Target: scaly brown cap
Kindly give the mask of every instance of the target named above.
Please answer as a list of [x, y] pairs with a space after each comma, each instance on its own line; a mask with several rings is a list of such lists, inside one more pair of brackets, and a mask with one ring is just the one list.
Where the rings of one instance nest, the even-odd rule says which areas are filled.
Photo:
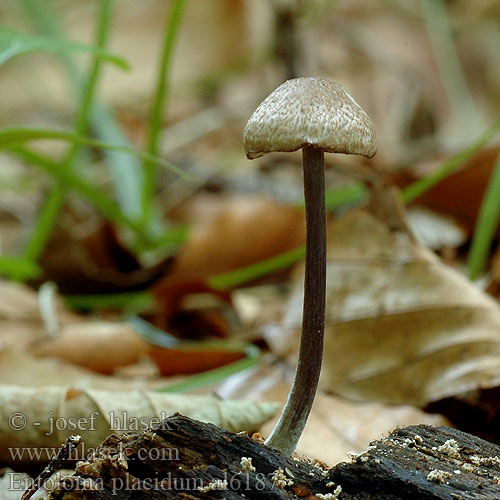
[[244, 130], [244, 144], [247, 157], [253, 159], [270, 152], [280, 151], [285, 152], [295, 151], [308, 144], [332, 153], [358, 154], [371, 158], [376, 152], [376, 139], [373, 123], [369, 117], [339, 83], [325, 78], [310, 78], [291, 79], [282, 84], [261, 103], [250, 118]]

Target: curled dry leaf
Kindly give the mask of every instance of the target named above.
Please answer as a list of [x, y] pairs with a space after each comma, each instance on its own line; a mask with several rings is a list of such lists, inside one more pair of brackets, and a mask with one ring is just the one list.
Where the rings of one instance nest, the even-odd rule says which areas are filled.
[[[322, 386], [325, 390], [359, 401], [375, 400], [395, 404], [409, 404], [424, 407], [432, 402], [481, 388], [493, 388], [500, 385], [500, 308], [494, 300], [478, 289], [457, 271], [445, 265], [430, 251], [418, 243], [405, 231], [391, 228], [367, 210], [356, 210], [348, 213], [332, 225], [329, 232], [327, 303], [327, 321]], [[302, 284], [299, 278], [288, 304], [283, 323], [278, 329], [270, 330], [268, 338], [277, 352], [295, 359], [300, 331]]]
[[126, 323], [116, 323], [101, 321], [93, 321], [65, 326], [55, 338], [46, 339], [36, 345], [30, 352], [38, 356], [56, 357], [104, 374], [112, 374], [116, 369], [139, 361], [142, 356], [147, 354], [149, 347], [147, 342]]
[[491, 280], [488, 284], [487, 289], [487, 293], [493, 296], [498, 300], [500, 297], [500, 247], [497, 247], [493, 256], [491, 260], [490, 271], [490, 276]]
[[[152, 289], [153, 295], [157, 304], [153, 320], [156, 326], [188, 339], [194, 340], [209, 336], [218, 337], [228, 337], [229, 326], [223, 315], [224, 307], [231, 307], [231, 297], [228, 292], [214, 290], [201, 279], [191, 279], [187, 274], [176, 276], [168, 276]], [[205, 295], [213, 300], [206, 300], [208, 307], [189, 308], [186, 303], [189, 298], [197, 295]]]
[[[0, 385], [0, 461], [5, 463], [46, 462], [51, 448], [58, 448], [72, 433], [81, 435], [85, 444], [84, 450], [79, 449], [78, 459], [91, 448], [95, 448], [111, 431], [141, 430], [148, 428], [151, 423], [177, 412], [201, 421], [210, 422], [235, 432], [245, 430], [250, 432], [256, 430], [277, 412], [278, 405], [274, 403], [259, 403], [244, 401], [224, 401], [214, 396], [203, 396], [140, 391], [111, 391], [68, 389], [49, 387], [35, 389], [16, 386]], [[38, 458], [30, 457], [28, 451], [36, 449], [41, 453]], [[12, 456], [17, 450], [24, 455]]]

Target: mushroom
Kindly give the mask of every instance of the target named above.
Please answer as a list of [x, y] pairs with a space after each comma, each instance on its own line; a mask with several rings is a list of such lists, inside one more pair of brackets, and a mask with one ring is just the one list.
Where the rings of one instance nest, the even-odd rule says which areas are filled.
[[250, 118], [244, 130], [244, 144], [247, 158], [254, 159], [272, 151], [291, 152], [302, 147], [306, 225], [306, 246], [302, 332], [297, 366], [293, 383], [286, 403], [278, 421], [265, 444], [289, 456], [295, 449], [309, 415], [318, 385], [322, 359], [325, 316], [326, 276], [326, 227], [324, 161], [324, 152], [358, 154], [371, 158], [376, 154], [376, 139], [372, 121], [340, 84], [326, 78], [297, 78], [284, 82], [262, 102]]

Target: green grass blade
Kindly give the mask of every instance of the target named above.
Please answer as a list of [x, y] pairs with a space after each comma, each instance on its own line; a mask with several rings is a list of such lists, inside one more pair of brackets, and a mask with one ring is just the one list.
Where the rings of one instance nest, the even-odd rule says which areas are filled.
[[407, 204], [413, 201], [465, 164], [469, 160], [494, 137], [500, 132], [500, 119], [488, 129], [472, 144], [455, 155], [445, 162], [442, 166], [426, 177], [418, 180], [408, 186], [403, 190], [402, 195], [403, 201]]
[[190, 176], [181, 169], [173, 164], [161, 158], [139, 151], [127, 146], [112, 144], [85, 136], [70, 132], [64, 131], [23, 127], [5, 127], [0, 129], [0, 149], [9, 149], [20, 145], [26, 142], [36, 140], [59, 140], [71, 143], [76, 143], [97, 148], [109, 150], [133, 155], [144, 161], [148, 161], [167, 169], [185, 180], [189, 180]]
[[364, 184], [360, 183], [354, 183], [352, 184], [327, 190], [325, 198], [325, 203], [327, 211], [335, 211], [345, 206], [360, 202], [367, 196], [368, 190]]
[[60, 27], [56, 19], [55, 11], [51, 7], [45, 0], [13, 0], [14, 5], [18, 5], [22, 11], [30, 16], [35, 24], [41, 32], [48, 36], [62, 38]]
[[127, 227], [135, 233], [137, 237], [149, 242], [149, 236], [146, 230], [138, 220], [130, 217], [126, 214], [122, 212], [118, 204], [104, 192], [70, 170], [61, 168], [59, 164], [42, 155], [25, 148], [17, 147], [11, 151], [29, 163], [40, 168], [52, 177], [66, 188], [71, 189], [91, 203], [103, 216], [116, 224]]
[[101, 294], [69, 295], [65, 296], [65, 300], [72, 308], [82, 310], [118, 309], [125, 309], [128, 311], [133, 311], [138, 314], [143, 311], [151, 309], [154, 305], [154, 300], [151, 294], [147, 291], [134, 291], [130, 292], [122, 292], [110, 294]]
[[[228, 289], [286, 268], [304, 258], [305, 254], [305, 246], [303, 245], [272, 257], [242, 268], [212, 276], [208, 281], [210, 286], [215, 289]], [[335, 210], [347, 204], [352, 204], [360, 201], [367, 195], [367, 188], [363, 185], [358, 183], [329, 190], [326, 194], [326, 205], [328, 210]]]
[[444, 0], [420, 0], [420, 6], [440, 75], [452, 109], [455, 114], [457, 122], [465, 132], [472, 135], [481, 122], [480, 116], [469, 91], [457, 52], [446, 6]]
[[58, 163], [40, 154], [26, 148], [16, 147], [10, 151], [29, 163], [41, 169], [60, 183], [88, 201], [99, 212], [106, 218], [117, 225], [127, 228], [133, 232], [136, 240], [143, 250], [148, 250], [170, 246], [177, 246], [184, 242], [188, 234], [188, 227], [184, 225], [173, 226], [159, 235], [154, 235], [149, 232], [148, 227], [144, 226], [138, 218], [132, 217], [121, 209], [117, 203], [103, 191], [99, 189], [82, 177], [70, 170], [62, 169]]
[[54, 37], [28, 34], [4, 28], [0, 28], [0, 65], [13, 58], [20, 55], [36, 52], [50, 52], [67, 53], [79, 51], [80, 52], [87, 52], [102, 60], [116, 65], [124, 69], [129, 69], [128, 63], [121, 57], [95, 46], [85, 44]]
[[24, 257], [33, 261], [37, 261], [46, 245], [54, 226], [54, 221], [59, 211], [63, 198], [63, 191], [61, 186], [57, 185], [55, 189], [52, 190], [37, 216], [35, 226], [22, 252]]
[[166, 348], [174, 348], [179, 346], [183, 341], [179, 338], [161, 329], [149, 322], [135, 315], [130, 315], [127, 319], [128, 323], [130, 323], [134, 330], [141, 334], [150, 344]]
[[146, 338], [151, 343], [166, 348], [188, 348], [192, 346], [196, 349], [212, 349], [223, 350], [227, 352], [245, 352], [245, 357], [230, 364], [188, 377], [180, 382], [169, 385], [156, 390], [160, 392], [186, 392], [197, 389], [223, 380], [229, 376], [256, 365], [260, 359], [260, 351], [255, 345], [226, 340], [218, 341], [186, 342], [179, 339], [147, 322], [136, 316], [132, 316], [127, 319], [134, 329]]
[[[175, 0], [173, 4], [165, 25], [164, 34], [164, 40], [159, 62], [158, 74], [156, 81], [156, 86], [149, 116], [147, 132], [147, 144], [146, 149], [149, 154], [156, 156], [158, 153], [158, 147], [159, 135], [161, 131], [162, 122], [165, 111], [165, 105], [170, 77], [170, 70], [174, 48], [177, 40], [186, 1], [184, 0]], [[144, 224], [154, 224], [154, 203], [156, 188], [156, 171], [153, 163], [146, 161], [144, 164], [144, 173], [142, 191], [142, 219]]]
[[19, 280], [23, 281], [37, 277], [41, 274], [41, 270], [35, 262], [24, 257], [4, 255], [0, 255], [0, 276], [3, 276], [13, 280]]
[[[108, 160], [107, 167], [110, 169], [113, 181], [113, 188], [122, 211], [133, 217], [139, 218], [142, 212], [141, 203], [141, 188], [143, 181], [142, 163], [137, 158], [131, 155], [114, 151], [106, 150], [104, 152]], [[102, 103], [94, 102], [91, 117], [92, 126], [99, 138], [105, 142], [130, 147], [131, 143], [119, 122], [115, 118], [107, 106]], [[64, 36], [58, 14], [47, 2], [39, 0], [20, 0], [23, 11], [32, 21], [37, 29], [46, 35], [60, 38]], [[76, 91], [80, 92], [82, 85], [82, 79], [76, 66], [69, 54], [61, 53], [58, 56], [69, 79]]]
[[[64, 198], [64, 194], [61, 184], [56, 183], [49, 194], [46, 204], [42, 210], [43, 219], [36, 221], [33, 231], [24, 249], [24, 255], [35, 260], [41, 255], [56, 223]], [[86, 132], [101, 69], [101, 61], [98, 57], [94, 57], [89, 69], [79, 102], [79, 107], [74, 126], [74, 131], [78, 136]], [[102, 0], [99, 5], [99, 9], [95, 45], [100, 49], [104, 49], [110, 30], [112, 7], [112, 0]], [[72, 169], [76, 163], [81, 149], [81, 144], [73, 141], [69, 150], [61, 162], [60, 168], [68, 171]]]
[[[249, 344], [239, 345], [235, 343], [226, 343], [225, 347], [220, 343], [223, 348], [234, 350], [242, 350], [246, 353], [244, 358], [227, 365], [204, 372], [199, 374], [193, 375], [177, 383], [171, 384], [163, 388], [157, 389], [158, 392], [186, 392], [195, 390], [221, 381], [232, 375], [257, 365], [260, 359], [260, 350], [256, 346]], [[202, 347], [204, 343], [197, 343], [198, 348]]]
[[228, 289], [279, 270], [284, 269], [303, 258], [305, 254], [305, 246], [300, 246], [265, 260], [260, 261], [251, 265], [227, 272], [216, 275], [209, 278], [208, 282], [211, 287], [215, 289]]
[[[107, 168], [109, 169], [114, 192], [118, 203], [122, 211], [132, 218], [140, 219], [142, 213], [141, 202], [141, 187], [143, 183], [143, 177], [142, 164], [136, 156], [116, 151], [105, 150]], [[105, 142], [131, 148], [131, 143], [109, 109], [100, 103], [95, 103], [92, 112], [91, 118], [93, 129], [98, 137]]]
[[[151, 240], [146, 247], [139, 245], [138, 251], [145, 251], [158, 249], [160, 248], [164, 250], [169, 246], [176, 248], [185, 242], [189, 235], [190, 231], [190, 225], [181, 223], [174, 226], [173, 225], [161, 231], [154, 231]], [[146, 230], [149, 226], [144, 227], [139, 219], [137, 223], [138, 223]]]
[[485, 266], [500, 217], [500, 155], [499, 155], [489, 181], [487, 188], [483, 197], [477, 220], [476, 225], [468, 258], [468, 269], [470, 279], [476, 279], [483, 270]]
[[[443, 165], [430, 175], [413, 183], [404, 189], [402, 193], [403, 201], [407, 204], [413, 201], [451, 174], [469, 160], [494, 137], [500, 132], [500, 119], [488, 129], [472, 144], [448, 160]], [[305, 248], [301, 246], [284, 253], [245, 267], [210, 277], [209, 284], [216, 289], [225, 289], [237, 286], [289, 266], [303, 258], [305, 254]], [[327, 193], [326, 202], [329, 210], [335, 210], [346, 204], [361, 201], [367, 192], [367, 188], [361, 185], [354, 184], [349, 186], [334, 189]]]

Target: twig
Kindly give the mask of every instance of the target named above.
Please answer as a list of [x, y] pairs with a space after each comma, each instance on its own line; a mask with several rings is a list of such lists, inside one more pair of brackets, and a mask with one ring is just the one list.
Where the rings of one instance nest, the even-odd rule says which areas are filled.
[[62, 462], [70, 458], [72, 451], [78, 446], [81, 441], [81, 435], [71, 435], [62, 446], [55, 457], [51, 461], [34, 481], [29, 488], [25, 490], [20, 500], [29, 500], [38, 489], [42, 488], [45, 483], [61, 466]]

